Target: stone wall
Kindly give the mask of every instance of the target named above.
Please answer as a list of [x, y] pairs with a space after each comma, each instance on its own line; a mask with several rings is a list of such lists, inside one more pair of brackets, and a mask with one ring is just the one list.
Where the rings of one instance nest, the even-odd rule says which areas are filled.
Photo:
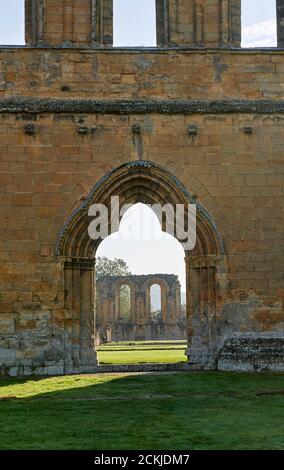
[[26, 40], [27, 44], [59, 45], [66, 46], [75, 45], [79, 46], [112, 44], [113, 26], [112, 20], [113, 14], [113, 0], [107, 0], [67, 0], [26, 0], [25, 4], [26, 22]]
[[[284, 298], [284, 176], [284, 106], [283, 97], [284, 53], [282, 49], [249, 50], [218, 48], [193, 48], [172, 46], [154, 49], [122, 49], [94, 47], [85, 41], [75, 48], [70, 44], [52, 46], [39, 39], [41, 24], [33, 29], [35, 47], [2, 47], [0, 57], [0, 347], [1, 372], [13, 374], [89, 372], [96, 370], [96, 355], [94, 349], [94, 274], [96, 246], [91, 245], [86, 237], [89, 220], [88, 207], [94, 202], [106, 202], [114, 190], [126, 201], [186, 203], [196, 201], [198, 209], [198, 242], [195, 252], [186, 253], [187, 290], [188, 350], [190, 366], [197, 368], [233, 368], [241, 362], [244, 369], [252, 369], [239, 352], [243, 350], [255, 351], [255, 339], [268, 335], [270, 347], [264, 368], [283, 369], [281, 355], [284, 318], [283, 304]], [[254, 368], [262, 368], [262, 353], [254, 352]], [[252, 339], [234, 340], [236, 333]]]
[[[28, 44], [60, 45], [65, 46], [76, 45], [101, 46], [113, 44], [113, 0], [80, 0], [80, 2], [73, 0], [26, 0], [26, 40]], [[157, 44], [163, 46], [232, 46], [239, 46], [241, 37], [241, 0], [190, 0], [156, 0]]]
[[[144, 50], [106, 49], [14, 48], [6, 46], [1, 49], [0, 98], [25, 97], [45, 99], [77, 100], [82, 99], [114, 101], [118, 106], [110, 108], [120, 114], [118, 105], [121, 100], [143, 101], [148, 100], [170, 100], [173, 105], [176, 100], [199, 100], [222, 101], [223, 105], [216, 109], [221, 115], [226, 109], [225, 104], [234, 101], [255, 100], [259, 103], [247, 103], [246, 114], [254, 116], [259, 107], [270, 114], [278, 111], [272, 102], [269, 107], [265, 107], [261, 100], [281, 100], [283, 95], [283, 51], [279, 49], [258, 50], [232, 50], [220, 49], [190, 50], [170, 49]], [[75, 110], [81, 114], [88, 114], [88, 107], [71, 105], [54, 106], [57, 115], [59, 109], [62, 114]], [[23, 104], [22, 109], [40, 114], [47, 108], [52, 117], [52, 107]], [[7, 104], [0, 102], [2, 113], [7, 109]], [[14, 102], [10, 107], [12, 111], [18, 109]], [[174, 113], [184, 115], [181, 107]], [[235, 105], [235, 110], [239, 115], [239, 107]]]
[[[179, 340], [186, 339], [186, 323], [181, 317], [181, 301], [180, 284], [177, 276], [164, 274], [147, 275], [111, 276], [104, 276], [97, 280], [96, 285], [96, 333], [101, 341], [106, 341], [171, 340]], [[150, 290], [153, 285], [159, 285], [161, 290], [161, 317], [159, 321], [155, 320], [151, 318], [151, 297]], [[129, 286], [129, 293], [130, 313], [129, 318], [123, 319], [120, 310], [120, 302], [121, 288], [125, 286]]]
[[218, 357], [218, 370], [243, 372], [245, 371], [256, 372], [277, 371], [284, 370], [283, 364], [284, 360], [284, 334], [271, 333], [253, 334], [236, 334], [226, 341]]

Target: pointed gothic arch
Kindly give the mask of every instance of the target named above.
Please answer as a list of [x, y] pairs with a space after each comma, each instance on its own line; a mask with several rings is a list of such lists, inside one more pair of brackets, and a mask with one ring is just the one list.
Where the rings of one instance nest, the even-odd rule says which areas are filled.
[[[139, 161], [126, 163], [110, 172], [97, 183], [85, 199], [72, 213], [65, 223], [57, 239], [56, 254], [65, 257], [94, 257], [97, 248], [102, 240], [95, 241], [91, 240], [88, 234], [88, 228], [91, 219], [88, 215], [89, 207], [94, 204], [103, 204], [110, 209], [112, 196], [119, 196], [121, 205], [138, 203], [151, 204], [182, 204], [186, 206], [191, 203], [195, 203], [197, 207], [197, 243], [193, 254], [198, 256], [205, 255], [223, 255], [225, 251], [223, 240], [212, 218], [205, 209], [175, 176], [160, 166], [149, 161]], [[109, 223], [109, 233], [111, 233], [111, 228]]]
[[[95, 254], [101, 240], [92, 240], [87, 233], [91, 219], [88, 215], [89, 207], [94, 204], [103, 204], [110, 208], [111, 196], [119, 196], [121, 205], [140, 202], [147, 204], [183, 204], [186, 208], [189, 203], [197, 202], [197, 240], [196, 247], [185, 255], [187, 287], [188, 355], [191, 364], [206, 367], [215, 363], [215, 351], [214, 336], [216, 332], [215, 320], [217, 315], [218, 301], [223, 297], [222, 291], [226, 286], [226, 264], [224, 243], [215, 223], [206, 210], [202, 206], [177, 178], [161, 166], [148, 161], [127, 162], [110, 172], [97, 183], [86, 198], [72, 213], [65, 223], [58, 237], [56, 249], [56, 254], [63, 262], [66, 294], [65, 311], [70, 320], [67, 334], [71, 339], [71, 349], [72, 363], [76, 370], [89, 370], [96, 361], [94, 347], [94, 284]], [[111, 233], [111, 225], [109, 219], [109, 233]]]

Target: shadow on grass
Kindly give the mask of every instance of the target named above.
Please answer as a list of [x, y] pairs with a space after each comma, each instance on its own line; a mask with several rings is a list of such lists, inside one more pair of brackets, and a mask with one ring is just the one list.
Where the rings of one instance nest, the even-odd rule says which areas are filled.
[[3, 425], [0, 431], [0, 449], [58, 449], [129, 450], [133, 449], [146, 450], [238, 449], [283, 449], [284, 423], [283, 417], [284, 401], [284, 374], [251, 375], [245, 374], [205, 373], [154, 373], [150, 374], [123, 374], [55, 377], [51, 378], [0, 379], [0, 418]]

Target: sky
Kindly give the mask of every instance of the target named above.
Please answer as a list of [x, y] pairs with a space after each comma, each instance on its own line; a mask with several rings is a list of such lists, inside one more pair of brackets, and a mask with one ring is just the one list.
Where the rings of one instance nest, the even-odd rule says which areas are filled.
[[159, 222], [156, 216], [150, 208], [142, 204], [136, 204], [125, 213], [120, 224], [119, 232], [109, 236], [100, 245], [97, 252], [97, 256], [106, 256], [110, 258], [121, 258], [125, 260], [130, 270], [134, 274], [156, 274], [161, 273], [178, 275], [182, 286], [182, 290], [185, 291], [185, 275], [184, 250], [180, 243], [173, 237], [166, 233], [162, 232]]
[[[182, 290], [185, 291], [185, 277], [184, 252], [179, 242], [166, 233], [162, 234], [157, 220], [153, 212], [139, 204], [126, 213], [120, 227], [120, 234], [112, 235], [101, 243], [97, 255], [113, 258], [124, 258], [133, 274], [173, 273], [178, 275], [182, 285]], [[154, 0], [114, 0], [114, 46], [155, 46], [155, 5]], [[276, 15], [275, 0], [242, 0], [242, 46], [247, 47], [265, 47], [276, 46]], [[24, 0], [0, 0], [0, 44], [20, 45], [24, 43]], [[135, 234], [134, 239], [129, 239], [129, 233], [131, 225], [137, 227], [152, 228], [155, 235], [154, 240], [142, 233]]]

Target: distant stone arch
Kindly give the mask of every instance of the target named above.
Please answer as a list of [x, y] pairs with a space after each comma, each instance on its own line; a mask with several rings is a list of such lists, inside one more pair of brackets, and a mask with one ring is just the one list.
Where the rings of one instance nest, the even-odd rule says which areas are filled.
[[[111, 283], [114, 296], [114, 319], [117, 320], [119, 316], [120, 310], [120, 300], [121, 288], [124, 286], [128, 286], [130, 290], [130, 317], [129, 321], [131, 322], [135, 322], [135, 309], [136, 303], [137, 287], [134, 282], [129, 279], [130, 278], [126, 278], [124, 279], [118, 279], [116, 283], [115, 284]], [[97, 290], [99, 290], [99, 286], [97, 284]], [[107, 281], [107, 279], [104, 280]]]
[[[172, 278], [169, 275], [167, 278], [160, 275], [155, 275], [146, 280], [143, 285], [143, 290], [145, 294], [145, 314], [146, 318], [150, 320], [151, 314], [151, 298], [150, 291], [152, 286], [156, 284], [160, 286], [161, 290], [161, 313], [162, 321], [166, 323], [171, 321], [172, 316], [176, 321], [176, 312], [179, 311], [180, 313], [180, 303], [177, 307], [176, 304], [173, 308], [174, 312], [174, 315], [171, 311], [173, 295], [173, 285], [176, 285], [177, 278], [173, 275]], [[179, 296], [180, 294], [180, 286], [178, 282]]]
[[[96, 327], [100, 336], [106, 338], [106, 329], [112, 330], [112, 340], [116, 341], [131, 340], [137, 340], [138, 337], [146, 340], [169, 339], [186, 339], [186, 331], [185, 326], [180, 325], [181, 300], [180, 284], [177, 275], [163, 274], [152, 274], [148, 275], [106, 276], [98, 279], [96, 286], [97, 295], [96, 312]], [[160, 329], [155, 328], [155, 325], [151, 325], [152, 321], [151, 317], [150, 294], [150, 287], [157, 284], [161, 287], [161, 304], [162, 316]], [[119, 296], [121, 287], [125, 285], [129, 286], [131, 290], [131, 318], [127, 325], [119, 319]]]
[[[162, 296], [162, 289], [161, 287], [158, 283], [154, 282], [150, 285], [149, 292], [149, 305], [150, 317], [150, 321], [163, 321]], [[159, 298], [153, 299], [156, 294]], [[158, 313], [158, 317], [156, 316]]]

